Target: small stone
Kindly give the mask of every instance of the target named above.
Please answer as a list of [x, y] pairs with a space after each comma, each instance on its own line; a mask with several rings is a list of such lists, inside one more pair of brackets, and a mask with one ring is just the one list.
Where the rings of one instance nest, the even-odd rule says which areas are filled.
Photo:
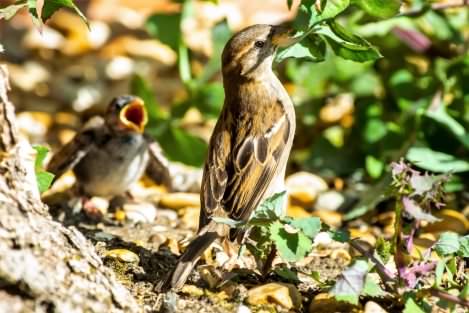
[[364, 313], [387, 313], [387, 311], [383, 309], [380, 305], [375, 302], [371, 301], [368, 301], [365, 305], [364, 309]]
[[327, 232], [319, 232], [314, 239], [314, 244], [315, 246], [328, 247], [332, 244], [333, 241], [330, 234]]
[[434, 216], [442, 220], [430, 224], [422, 228], [422, 232], [437, 233], [448, 231], [459, 233], [461, 235], [465, 235], [469, 230], [469, 222], [467, 218], [461, 213], [457, 211], [449, 209], [445, 209], [440, 211], [435, 212]]
[[312, 206], [319, 193], [326, 191], [328, 187], [327, 183], [320, 177], [316, 175], [306, 172], [299, 172], [289, 176], [286, 180], [286, 186], [290, 199], [293, 204], [297, 204], [304, 207]]
[[342, 223], [342, 214], [341, 214], [337, 212], [320, 210], [316, 210], [316, 211], [311, 212], [311, 216], [320, 217], [321, 221], [330, 226], [336, 228], [340, 227]]
[[181, 220], [183, 227], [189, 229], [194, 230], [194, 231], [198, 229], [199, 217], [200, 212], [200, 208], [196, 207], [190, 207], [183, 209]]
[[344, 203], [345, 199], [343, 195], [337, 191], [331, 190], [320, 194], [315, 204], [315, 208], [318, 210], [331, 211], [335, 211]]
[[17, 114], [16, 118], [17, 124], [19, 129], [21, 133], [27, 136], [32, 139], [37, 138], [43, 138], [46, 134], [50, 126], [51, 126], [52, 120], [49, 114], [41, 112], [22, 112]]
[[188, 284], [184, 285], [181, 291], [182, 293], [195, 297], [200, 297], [204, 295], [204, 291], [201, 289], [193, 285], [186, 285]]
[[349, 312], [353, 312], [356, 307], [351, 304], [347, 302], [337, 301], [334, 296], [327, 293], [321, 293], [316, 295], [312, 301], [309, 307], [309, 311], [307, 312], [314, 313], [320, 312], [322, 313]]
[[343, 93], [345, 94], [340, 94], [333, 98], [328, 99], [326, 105], [322, 107], [320, 111], [319, 116], [321, 120], [327, 123], [334, 123], [339, 121], [347, 115], [352, 114], [354, 109], [354, 96], [350, 93]]
[[374, 247], [376, 243], [376, 239], [375, 236], [372, 235], [370, 231], [365, 231], [355, 228], [351, 228], [349, 229], [350, 233], [350, 237], [351, 239], [355, 239], [357, 238], [364, 241], [368, 243], [373, 247]]
[[248, 291], [247, 302], [252, 305], [259, 305], [272, 303], [280, 305], [288, 309], [300, 309], [302, 301], [301, 295], [298, 290], [294, 285], [285, 283], [269, 283], [264, 285], [258, 286], [253, 288]]
[[249, 307], [248, 307], [244, 305], [240, 305], [237, 310], [237, 313], [250, 313], [252, 312]]
[[287, 209], [287, 216], [295, 218], [300, 218], [309, 217], [311, 216], [311, 212], [309, 212], [302, 207], [297, 205], [292, 205], [290, 204]]
[[199, 194], [193, 193], [187, 193], [182, 192], [178, 193], [174, 193], [166, 194], [162, 196], [159, 204], [164, 207], [177, 210], [180, 209], [190, 207], [200, 207], [200, 198]]
[[123, 262], [130, 263], [139, 263], [140, 260], [138, 255], [135, 253], [129, 250], [125, 249], [114, 249], [106, 252], [105, 256], [106, 258], [110, 258], [117, 259]]
[[155, 220], [157, 211], [153, 205], [149, 203], [126, 203], [123, 207], [127, 220], [134, 223], [151, 223]]

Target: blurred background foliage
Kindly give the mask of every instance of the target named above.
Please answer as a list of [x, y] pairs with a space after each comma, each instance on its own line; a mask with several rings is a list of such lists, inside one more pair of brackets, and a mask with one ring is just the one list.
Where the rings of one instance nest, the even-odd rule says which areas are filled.
[[[391, 161], [405, 158], [422, 169], [438, 173], [454, 173], [446, 189], [460, 194], [459, 201], [468, 202], [467, 186], [469, 166], [469, 53], [469, 9], [463, 6], [463, 1], [390, 1], [379, 7], [379, 1], [352, 0], [330, 2], [346, 8], [328, 27], [310, 35], [308, 45], [299, 50], [280, 53], [279, 60], [284, 59], [275, 68], [295, 103], [298, 123], [293, 152], [290, 159], [290, 172], [304, 170], [318, 173], [340, 189], [348, 187], [352, 193], [369, 190], [365, 187], [374, 184], [373, 199], [384, 192], [390, 177], [388, 165]], [[55, 114], [51, 121], [46, 118], [47, 127], [62, 129], [65, 115], [75, 131], [79, 124], [66, 113], [78, 113], [82, 120], [102, 111], [109, 99], [118, 94], [126, 92], [137, 94], [145, 100], [150, 116], [148, 131], [157, 138], [169, 158], [196, 167], [203, 166], [209, 136], [223, 104], [224, 95], [220, 71], [220, 55], [224, 45], [233, 32], [253, 23], [285, 23], [299, 29], [311, 22], [311, 11], [305, 15], [305, 10], [326, 3], [322, 1], [293, 1], [279, 0], [257, 1], [168, 1], [87, 0], [74, 2], [88, 19], [88, 26], [77, 16], [62, 10], [55, 13], [45, 25], [41, 26], [42, 35], [32, 27], [28, 15], [20, 14], [10, 22], [0, 21], [0, 38], [5, 50], [0, 58], [9, 64], [14, 89], [12, 99], [20, 111], [41, 111]], [[362, 214], [371, 206], [370, 197], [364, 197], [349, 217]], [[332, 40], [334, 34], [343, 33], [356, 47]], [[61, 137], [60, 133], [46, 142], [62, 143], [69, 134]], [[359, 43], [366, 43], [367, 47], [362, 49]], [[357, 46], [361, 54], [353, 53]]]

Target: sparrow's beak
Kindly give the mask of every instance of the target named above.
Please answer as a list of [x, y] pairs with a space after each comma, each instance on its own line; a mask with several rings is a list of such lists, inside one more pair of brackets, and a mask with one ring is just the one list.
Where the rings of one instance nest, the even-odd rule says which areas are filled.
[[297, 38], [293, 38], [294, 31], [291, 29], [281, 26], [276, 26], [274, 30], [274, 34], [272, 36], [272, 44], [278, 47], [283, 48], [290, 46], [297, 42]]
[[145, 125], [147, 124], [148, 120], [147, 112], [145, 108], [144, 103], [141, 99], [137, 98], [122, 108], [119, 114], [119, 119], [124, 127], [138, 132], [143, 133]]

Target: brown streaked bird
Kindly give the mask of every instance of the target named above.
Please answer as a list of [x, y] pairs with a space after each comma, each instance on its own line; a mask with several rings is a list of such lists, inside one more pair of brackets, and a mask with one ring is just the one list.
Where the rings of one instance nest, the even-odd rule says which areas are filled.
[[122, 195], [126, 192], [131, 184], [135, 182], [146, 172], [153, 180], [170, 188], [171, 180], [168, 168], [168, 161], [163, 155], [159, 145], [143, 132], [147, 121], [147, 113], [142, 100], [134, 96], [127, 95], [117, 97], [111, 101], [104, 117], [93, 117], [73, 139], [56, 153], [48, 164], [47, 171], [53, 173], [57, 179], [66, 171], [73, 169], [77, 180], [78, 193], [85, 196], [98, 196], [109, 197]]
[[253, 25], [241, 31], [232, 37], [225, 46], [222, 56], [222, 69], [225, 94], [225, 100], [223, 109], [211, 137], [208, 154], [205, 164], [201, 192], [201, 207], [198, 233], [179, 260], [175, 268], [164, 281], [160, 282], [157, 289], [164, 291], [169, 289], [178, 290], [182, 287], [202, 254], [216, 239], [227, 237], [232, 241], [241, 235], [239, 230], [234, 229], [230, 231], [227, 225], [216, 223], [212, 217], [228, 217], [232, 219], [246, 221], [262, 200], [278, 192], [285, 190], [284, 181], [286, 167], [292, 144], [295, 131], [295, 114], [293, 105], [286, 91], [271, 68], [277, 47], [290, 45], [294, 40], [283, 27], [268, 25]]

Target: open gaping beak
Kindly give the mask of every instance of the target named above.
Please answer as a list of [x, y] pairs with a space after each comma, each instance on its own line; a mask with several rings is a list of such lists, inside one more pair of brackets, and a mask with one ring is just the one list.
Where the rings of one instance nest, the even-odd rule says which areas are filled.
[[141, 99], [137, 98], [129, 103], [124, 107], [121, 110], [119, 114], [119, 121], [125, 128], [133, 130], [138, 132], [143, 133], [146, 123], [147, 125], [148, 119], [147, 112], [145, 108], [144, 103]]
[[272, 44], [278, 47], [283, 48], [287, 47], [291, 45], [292, 45], [298, 41], [298, 39], [293, 37], [294, 33], [295, 32], [291, 29], [281, 26], [275, 26], [275, 31], [272, 36]]

